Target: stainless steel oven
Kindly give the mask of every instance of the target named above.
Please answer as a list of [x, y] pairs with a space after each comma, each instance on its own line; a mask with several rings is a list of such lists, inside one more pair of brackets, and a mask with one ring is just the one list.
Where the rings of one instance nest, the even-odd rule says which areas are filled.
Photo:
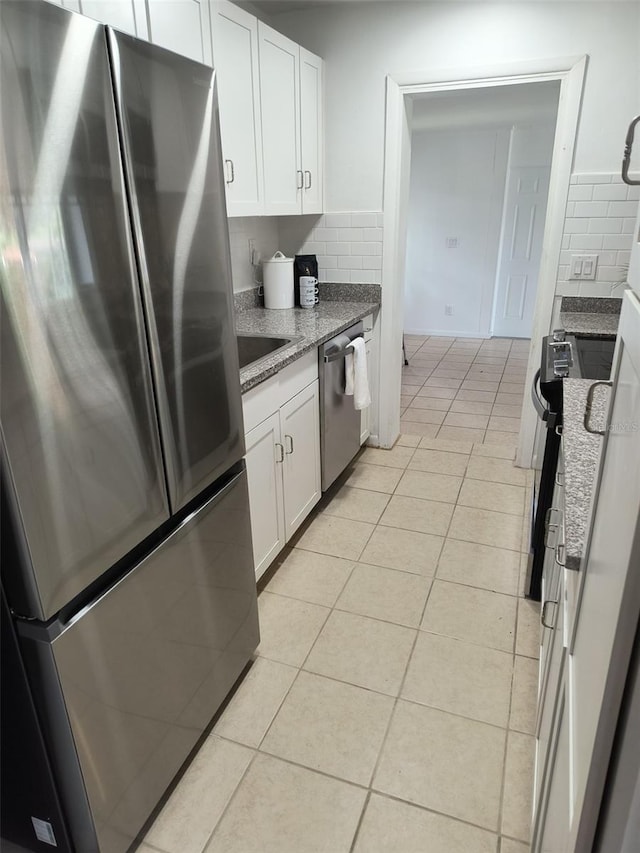
[[361, 423], [361, 412], [355, 409], [353, 397], [345, 395], [345, 359], [350, 349], [350, 344], [356, 337], [363, 337], [363, 323], [359, 322], [327, 342], [319, 348], [321, 470], [322, 492], [326, 491], [357, 453], [360, 447]]

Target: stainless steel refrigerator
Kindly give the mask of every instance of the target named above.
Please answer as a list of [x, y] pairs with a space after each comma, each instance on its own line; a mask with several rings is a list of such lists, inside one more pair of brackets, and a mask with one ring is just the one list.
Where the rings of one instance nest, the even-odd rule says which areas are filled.
[[[0, 151], [1, 356], [2, 584], [11, 613], [9, 619], [70, 844], [79, 853], [120, 853], [132, 844], [250, 658], [259, 640], [227, 227], [214, 70], [43, 2], [3, 2], [0, 9], [2, 147]], [[52, 849], [49, 815], [29, 810], [30, 786], [26, 783], [21, 797], [34, 849]]]

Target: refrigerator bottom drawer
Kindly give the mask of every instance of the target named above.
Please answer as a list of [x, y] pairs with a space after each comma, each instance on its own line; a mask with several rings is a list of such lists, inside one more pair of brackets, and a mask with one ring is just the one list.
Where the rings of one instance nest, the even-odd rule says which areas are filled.
[[255, 650], [259, 637], [246, 475], [244, 471], [186, 521], [148, 557], [85, 612], [52, 643], [52, 650], [101, 853], [123, 853], [135, 838]]

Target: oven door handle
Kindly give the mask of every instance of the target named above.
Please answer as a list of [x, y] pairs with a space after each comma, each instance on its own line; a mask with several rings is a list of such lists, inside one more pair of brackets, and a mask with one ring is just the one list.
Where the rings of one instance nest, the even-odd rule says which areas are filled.
[[550, 411], [544, 404], [537, 390], [541, 372], [540, 368], [535, 372], [531, 390], [531, 395], [534, 406], [539, 416], [543, 421], [547, 421], [549, 418]]
[[[345, 358], [348, 354], [353, 352], [354, 348], [352, 344], [347, 344], [344, 348], [338, 349], [334, 351], [329, 354], [324, 354], [324, 363], [334, 362]], [[363, 335], [356, 335], [356, 338], [363, 338]]]

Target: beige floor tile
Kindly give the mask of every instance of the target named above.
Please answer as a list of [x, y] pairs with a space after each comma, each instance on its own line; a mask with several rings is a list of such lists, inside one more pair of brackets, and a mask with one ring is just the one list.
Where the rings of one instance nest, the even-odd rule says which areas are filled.
[[517, 598], [485, 590], [442, 581], [435, 579], [421, 625], [422, 630], [512, 653], [514, 641]]
[[432, 378], [446, 378], [461, 379], [465, 377], [468, 371], [466, 367], [456, 367], [451, 364], [445, 366], [442, 362], [432, 373]]
[[456, 388], [443, 387], [428, 385], [430, 386], [425, 385], [416, 392], [417, 396], [423, 397], [447, 399], [454, 399], [456, 395]]
[[350, 560], [357, 560], [361, 554], [374, 528], [373, 524], [345, 519], [321, 513], [315, 516], [311, 523], [294, 543], [297, 548], [344, 558]]
[[441, 450], [440, 451], [469, 454], [473, 447], [473, 442], [451, 441], [444, 439], [437, 439], [425, 438], [420, 441], [419, 449]]
[[484, 429], [478, 429], [443, 425], [438, 432], [437, 437], [443, 439], [473, 442], [479, 442], [483, 440], [485, 433]]
[[451, 715], [438, 710], [400, 700], [397, 704], [373, 784], [377, 790], [492, 830], [497, 830], [505, 735], [504, 730], [482, 723]]
[[301, 671], [261, 745], [261, 750], [343, 779], [365, 785], [369, 784], [393, 707], [395, 699], [362, 688]]
[[440, 427], [437, 424], [423, 423], [407, 420], [403, 417], [401, 417], [400, 424], [400, 429], [404, 432], [422, 437], [425, 436], [434, 437], [437, 433]]
[[521, 408], [523, 400], [523, 393], [517, 394], [512, 394], [505, 392], [499, 392], [496, 397], [495, 403], [501, 405], [518, 406], [516, 407]]
[[370, 447], [366, 447], [359, 458], [359, 462], [386, 467], [397, 468], [405, 468], [412, 457], [414, 451], [410, 448], [397, 445], [390, 450]]
[[518, 442], [518, 433], [500, 431], [488, 429], [485, 434], [484, 441], [485, 444], [493, 444], [506, 447], [513, 451], [515, 457], [515, 452]]
[[448, 534], [450, 538], [481, 544], [489, 545], [515, 551], [520, 551], [522, 538], [522, 517], [515, 516], [493, 511], [457, 505], [455, 508]]
[[434, 634], [420, 633], [413, 652], [401, 694], [405, 699], [498, 726], [506, 727], [509, 714], [513, 661], [513, 656], [509, 653]]
[[346, 482], [347, 486], [354, 487], [391, 494], [397, 485], [402, 475], [402, 469], [396, 469], [375, 465], [365, 464], [358, 462], [354, 467], [352, 472]]
[[327, 608], [263, 591], [258, 598], [261, 636], [261, 640], [258, 650], [259, 656], [294, 666], [301, 666], [331, 611]]
[[499, 384], [498, 381], [482, 380], [476, 379], [464, 380], [460, 390], [469, 390], [493, 392], [497, 392]]
[[368, 564], [360, 563], [356, 567], [347, 585], [335, 606], [339, 609], [411, 627], [418, 627], [430, 587], [430, 579], [404, 571], [395, 570]]
[[516, 655], [515, 660], [511, 710], [509, 728], [528, 734], [535, 734], [535, 728], [537, 705], [538, 673], [538, 661], [532, 658], [524, 657]]
[[490, 415], [492, 411], [492, 404], [489, 402], [458, 400], [456, 399], [451, 403], [450, 412], [455, 413], [485, 415]]
[[527, 843], [519, 842], [502, 836], [501, 841], [500, 853], [530, 853], [530, 845]]
[[524, 393], [524, 383], [515, 383], [501, 382], [499, 386], [498, 391], [500, 393], [519, 395], [521, 399]]
[[393, 495], [379, 522], [381, 525], [437, 535], [445, 537], [454, 509], [453, 505], [436, 501], [426, 500], [398, 495]]
[[401, 385], [401, 395], [414, 397], [422, 387], [422, 383], [411, 383], [403, 382]]
[[394, 569], [424, 576], [429, 578], [433, 577], [444, 539], [444, 537], [387, 527], [377, 527], [366, 546], [361, 556], [361, 562]]
[[188, 769], [150, 829], [145, 840], [150, 844], [166, 851], [185, 853], [200, 853], [203, 849], [255, 753], [246, 747], [210, 736], [204, 743]]
[[506, 459], [513, 461], [515, 454], [513, 447], [494, 444], [479, 443], [474, 445], [472, 453], [473, 456], [489, 457]]
[[460, 493], [458, 501], [459, 505], [484, 509], [489, 509], [499, 512], [522, 517], [524, 510], [525, 487], [465, 478]]
[[411, 403], [411, 408], [444, 412], [448, 411], [452, 400], [433, 397], [414, 396]]
[[497, 394], [493, 391], [477, 390], [465, 388], [457, 392], [456, 400], [469, 401], [488, 402], [492, 404]]
[[490, 364], [502, 366], [506, 364], [507, 359], [503, 357], [495, 356], [488, 356], [478, 355], [474, 361], [479, 364]]
[[206, 853], [314, 853], [336, 853], [349, 850], [364, 806], [366, 791], [345, 783], [264, 755], [258, 755], [248, 772], [206, 849]]
[[462, 478], [449, 475], [411, 470], [406, 470], [396, 489], [395, 494], [400, 495], [444, 502], [455, 504], [462, 484]]
[[403, 420], [419, 423], [435, 424], [440, 425], [443, 421], [446, 415], [445, 411], [434, 410], [429, 408], [420, 408], [412, 406], [406, 409], [403, 415]]
[[408, 394], [401, 394], [400, 403], [401, 409], [407, 408], [411, 404], [414, 399], [414, 395]]
[[497, 835], [430, 811], [373, 793], [367, 805], [353, 853], [496, 853]]
[[485, 430], [489, 419], [488, 415], [453, 412], [449, 412], [446, 416], [444, 422], [445, 426], [459, 427]]
[[488, 429], [494, 431], [499, 431], [517, 433], [520, 431], [520, 417], [518, 412], [518, 417], [505, 417], [493, 415], [489, 418]]
[[463, 379], [459, 379], [444, 377], [439, 377], [431, 376], [425, 383], [425, 387], [438, 387], [457, 390], [461, 385]]
[[353, 520], [377, 523], [390, 497], [386, 494], [343, 485], [321, 511], [328, 515], [333, 515]]
[[[521, 413], [521, 406], [517, 405], [494, 404], [491, 413], [493, 416], [506, 417], [520, 419]], [[502, 429], [501, 427], [497, 427], [498, 429]]]
[[[328, 619], [304, 665], [304, 670], [392, 696], [398, 695], [416, 634], [413, 629], [350, 613], [334, 610]], [[420, 580], [417, 576], [396, 572], [404, 577]]]
[[503, 370], [502, 366], [494, 365], [474, 364], [468, 372], [467, 379], [474, 380], [489, 381], [491, 382], [500, 381], [503, 375]]
[[531, 804], [534, 773], [535, 737], [510, 730], [508, 737], [506, 759], [501, 831], [506, 835], [525, 841], [530, 837]]
[[[424, 449], [420, 446], [414, 453], [414, 455], [409, 465], [409, 470], [416, 470], [460, 476], [465, 474], [468, 461], [468, 457], [461, 453], [442, 450]], [[440, 442], [444, 439], [435, 439]]]
[[401, 434], [397, 441], [397, 445], [415, 448], [417, 447], [420, 441], [420, 438], [414, 435], [407, 435]]
[[290, 549], [266, 587], [267, 592], [278, 594], [329, 607], [333, 606], [344, 586], [354, 566], [352, 561], [300, 549]]
[[533, 658], [539, 658], [540, 638], [540, 603], [534, 601], [523, 599], [518, 599], [518, 618], [515, 650], [517, 655], [521, 655]]
[[517, 552], [448, 538], [445, 542], [438, 564], [437, 575], [439, 579], [489, 590], [515, 596], [518, 592], [520, 558]]
[[507, 459], [493, 458], [483, 458], [472, 455], [465, 475], [470, 478], [495, 482], [500, 482], [512, 485], [524, 486], [526, 483], [526, 478], [525, 469], [515, 467], [511, 461]]
[[282, 664], [263, 658], [257, 658], [214, 727], [214, 733], [228, 739], [253, 747], [257, 747], [265, 734], [299, 671], [294, 667]]

